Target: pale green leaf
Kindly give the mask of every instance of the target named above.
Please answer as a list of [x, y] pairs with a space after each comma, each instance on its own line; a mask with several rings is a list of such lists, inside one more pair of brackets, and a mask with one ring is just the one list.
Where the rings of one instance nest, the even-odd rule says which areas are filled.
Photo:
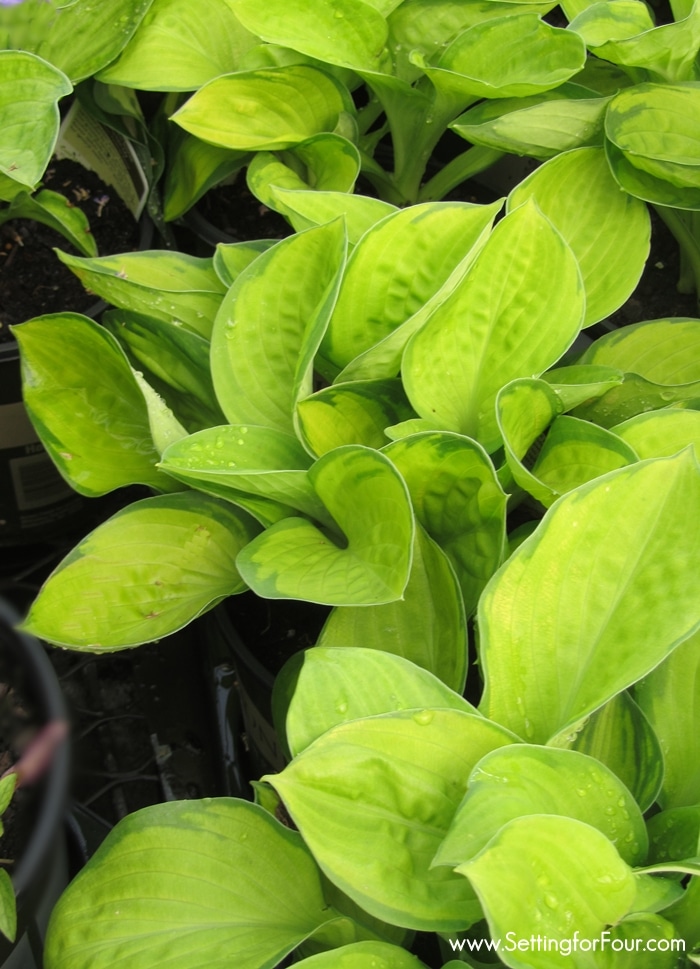
[[[673, 925], [667, 919], [665, 910], [664, 917], [655, 914], [635, 913], [628, 915], [617, 924], [610, 929], [610, 940], [605, 949], [601, 949], [599, 960], [600, 969], [676, 969], [681, 948]], [[657, 875], [652, 879], [656, 882], [663, 881]], [[636, 880], [638, 885], [643, 876], [637, 876]]]
[[184, 253], [158, 250], [152, 250], [89, 258], [76, 257], [58, 250], [58, 257], [81, 281], [86, 288], [119, 308], [147, 315], [172, 323], [180, 323], [193, 332], [208, 337], [216, 314], [226, 290], [214, 272], [211, 259], [191, 256]]
[[[134, 376], [137, 384], [142, 393], [147, 409], [148, 421], [152, 440], [157, 451], [161, 455], [169, 446], [186, 437], [188, 432], [177, 419], [171, 408], [168, 407], [167, 403], [139, 372], [135, 371]], [[169, 490], [180, 490], [176, 487]]]
[[256, 805], [233, 799], [211, 799], [166, 803], [144, 808], [121, 821], [60, 899], [50, 926], [45, 956], [47, 969], [110, 969], [119, 966], [141, 969], [158, 964], [201, 969], [229, 969], [233, 958], [237, 969], [258, 969], [275, 966], [288, 952], [338, 914], [325, 905], [318, 869], [298, 834], [289, 830]]
[[215, 0], [198, 0], [196, 6], [185, 0], [154, 0], [136, 33], [119, 57], [100, 73], [99, 79], [107, 83], [149, 91], [194, 91], [217, 76], [236, 70], [241, 57], [258, 42], [258, 38], [243, 27], [228, 4]]
[[205, 84], [173, 115], [172, 120], [202, 140], [222, 147], [244, 151], [275, 150], [292, 147], [318, 133], [335, 129], [340, 113], [353, 110], [348, 92], [327, 73], [304, 65], [291, 65], [286, 67], [263, 69], [224, 75]]
[[634, 290], [644, 269], [649, 250], [651, 229], [648, 208], [639, 200], [621, 192], [609, 169], [603, 150], [599, 148], [581, 148], [560, 155], [541, 166], [511, 192], [508, 201], [508, 210], [512, 210], [529, 198], [534, 198], [542, 212], [549, 218], [570, 246], [579, 263], [586, 294], [585, 327], [608, 316], [620, 307]]
[[696, 452], [700, 457], [700, 412], [694, 410], [674, 409], [666, 409], [638, 415], [614, 427], [615, 433], [632, 447], [641, 459], [656, 457], [671, 456], [691, 444], [695, 447]]
[[238, 276], [260, 255], [279, 241], [274, 239], [267, 239], [233, 243], [218, 243], [213, 258], [214, 269], [225, 286], [230, 287]]
[[60, 234], [77, 249], [87, 256], [97, 256], [97, 246], [87, 218], [81, 208], [72, 204], [66, 196], [49, 190], [42, 190], [32, 195], [22, 192], [14, 196], [11, 203], [2, 213], [2, 222], [12, 219], [31, 219], [46, 225]]
[[574, 409], [574, 416], [596, 423], [603, 427], [611, 428], [641, 414], [669, 407], [675, 403], [692, 407], [694, 402], [700, 398], [700, 380], [681, 384], [662, 384], [654, 383], [634, 373], [628, 373], [621, 384], [612, 388], [598, 398], [584, 403]]
[[458, 693], [464, 690], [467, 672], [468, 646], [465, 609], [457, 578], [444, 550], [417, 525], [415, 532], [411, 570], [408, 581], [400, 600], [381, 605], [342, 606], [333, 610], [316, 641], [323, 646], [343, 646], [355, 644], [386, 651], [401, 656], [435, 675]]
[[331, 950], [302, 960], [297, 964], [300, 969], [366, 969], [370, 966], [374, 969], [425, 969], [425, 964], [401, 947], [381, 942], [365, 941]]
[[351, 898], [376, 917], [405, 927], [448, 932], [464, 928], [480, 916], [468, 883], [444, 868], [431, 868], [432, 859], [447, 830], [465, 790], [469, 773], [486, 752], [513, 742], [513, 735], [483, 718], [453, 709], [426, 708], [355, 720], [333, 727], [298, 755], [279, 775], [265, 777], [275, 787], [324, 873]]
[[237, 564], [246, 581], [258, 594], [268, 598], [297, 598], [329, 605], [371, 605], [394, 601], [401, 597], [409, 577], [413, 539], [413, 515], [406, 487], [393, 465], [379, 452], [359, 446], [344, 446], [323, 456], [308, 470], [309, 479], [341, 533], [341, 538], [330, 537], [306, 519], [287, 518], [267, 530], [241, 552]]
[[696, 634], [681, 645], [636, 687], [635, 696], [657, 735], [664, 753], [665, 773], [659, 800], [665, 809], [700, 804], [700, 773], [697, 766], [700, 760], [700, 634]]
[[15, 772], [5, 773], [0, 780], [0, 818], [9, 805], [14, 793], [18, 778]]
[[577, 819], [597, 829], [615, 844], [622, 858], [630, 865], [642, 863], [646, 857], [648, 842], [643, 816], [631, 793], [611, 771], [592, 757], [574, 751], [519, 744], [488, 753], [476, 766], [469, 780], [467, 793], [459, 807], [450, 829], [435, 858], [435, 864], [455, 867], [476, 856], [506, 823], [520, 817], [545, 814]]
[[0, 33], [4, 38], [3, 47], [19, 48], [36, 54], [63, 72], [75, 83], [94, 75], [113, 60], [127, 44], [151, 5], [152, 0], [112, 0], [108, 3], [96, 3], [92, 0], [76, 0], [70, 3], [48, 3], [44, 0], [25, 0], [19, 5], [0, 10]]
[[667, 385], [684, 384], [700, 380], [700, 320], [688, 318], [667, 318], [629, 325], [609, 333], [595, 341], [586, 349], [580, 359], [581, 363], [614, 367], [627, 372], [637, 374], [654, 383]]
[[627, 692], [622, 692], [607, 702], [585, 721], [580, 730], [576, 730], [562, 741], [576, 750], [594, 757], [613, 771], [629, 789], [642, 810], [647, 811], [657, 798], [662, 783], [664, 771], [664, 761], [662, 749], [652, 727], [647, 718]]
[[[583, 321], [585, 299], [578, 265], [571, 249], [531, 200], [506, 216], [494, 230], [462, 284], [434, 312], [425, 326], [411, 339], [404, 354], [402, 374], [409, 399], [421, 417], [440, 422], [446, 430], [458, 431], [478, 440], [489, 452], [501, 443], [495, 415], [495, 397], [502, 386], [516, 377], [539, 374], [553, 364], [572, 343]], [[557, 278], [557, 287], [550, 286], [553, 278]]]
[[459, 435], [443, 432], [425, 432], [404, 438], [386, 447], [385, 452], [399, 470], [407, 485], [417, 519], [447, 555], [456, 573], [464, 600], [464, 607], [468, 617], [474, 611], [483, 588], [501, 562], [504, 548], [506, 496], [501, 487], [489, 457], [477, 443]]
[[397, 211], [396, 207], [382, 200], [362, 195], [322, 191], [295, 190], [272, 186], [272, 193], [276, 201], [275, 208], [283, 212], [295, 229], [299, 231], [331, 221], [341, 216], [345, 219], [349, 245], [356, 245], [362, 236], [378, 222]]
[[253, 32], [268, 42], [297, 50], [320, 61], [357, 70], [375, 71], [379, 69], [380, 58], [387, 39], [387, 24], [380, 12], [361, 0], [315, 0], [311, 12], [305, 0], [266, 0], [265, 5], [253, 0], [229, 0], [240, 20]]
[[432, 707], [449, 708], [475, 714], [476, 710], [434, 675], [403, 657], [379, 649], [355, 646], [346, 643], [339, 647], [320, 645], [295, 655], [285, 666], [274, 683], [273, 702], [277, 722], [283, 724], [289, 749], [295, 757], [330, 728], [344, 722], [396, 711]]
[[492, 938], [502, 940], [503, 947], [510, 945], [507, 965], [532, 969], [553, 969], [571, 964], [571, 953], [535, 946], [518, 955], [517, 940], [530, 940], [533, 935], [564, 942], [572, 939], [574, 933], [587, 940], [598, 938], [606, 927], [619, 921], [627, 912], [635, 896], [635, 880], [631, 869], [620, 857], [614, 845], [597, 829], [576, 819], [546, 815], [532, 815], [513, 820], [503, 827], [478, 856], [460, 866], [458, 870], [468, 878], [482, 903]]
[[700, 804], [661, 811], [649, 818], [647, 823], [650, 843], [650, 847], [648, 864], [659, 864], [670, 861], [678, 861], [697, 854], [700, 843]]
[[624, 380], [624, 373], [616, 368], [589, 364], [555, 368], [544, 373], [541, 378], [551, 385], [560, 399], [565, 412], [589, 400], [603, 396], [609, 390], [622, 384]]
[[24, 402], [41, 440], [63, 477], [81, 494], [97, 496], [126, 485], [139, 483], [168, 491], [173, 481], [156, 469], [158, 454], [151, 436], [146, 403], [122, 350], [112, 336], [91, 319], [75, 314], [64, 313], [39, 317], [14, 329], [21, 353]]
[[88, 535], [51, 573], [32, 606], [23, 628], [45, 640], [80, 650], [100, 652], [138, 645], [175, 632], [225, 597], [243, 591], [246, 587], [235, 565], [235, 557], [260, 528], [249, 516], [224, 502], [192, 491], [144, 499], [127, 506]]
[[17, 918], [15, 894], [14, 888], [9, 874], [4, 868], [0, 870], [0, 935], [4, 935], [11, 943], [15, 940], [17, 929]]
[[[9, 200], [23, 187], [32, 190], [38, 185], [53, 153], [59, 129], [58, 101], [72, 91], [72, 84], [60, 70], [33, 54], [23, 51], [1, 50], [0, 55], [0, 125], [3, 135], [0, 151], [0, 171], [6, 178], [0, 186], [0, 197]], [[32, 118], [32, 124], [27, 124], [27, 117]], [[1, 11], [0, 18], [7, 12]]]
[[699, 626], [700, 614], [693, 578], [699, 565], [700, 523], [686, 513], [700, 498], [700, 476], [695, 458], [689, 450], [674, 458], [641, 462], [587, 483], [556, 502], [533, 535], [521, 545], [487, 587], [479, 604], [481, 659], [486, 685], [481, 711], [533, 742], [543, 742], [565, 733], [617, 693], [646, 675]]
[[237, 278], [224, 300], [216, 320], [212, 337], [212, 374], [217, 395], [224, 412], [231, 423], [248, 423], [268, 426], [293, 434], [295, 404], [312, 391], [312, 363], [333, 304], [344, 261], [345, 237], [342, 221], [337, 221], [311, 229], [282, 241], [258, 257]]

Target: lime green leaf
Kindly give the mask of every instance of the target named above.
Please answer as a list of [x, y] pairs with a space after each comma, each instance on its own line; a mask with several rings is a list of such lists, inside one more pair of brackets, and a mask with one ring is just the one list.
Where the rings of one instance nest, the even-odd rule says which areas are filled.
[[682, 384], [700, 380], [700, 320], [688, 318], [667, 318], [629, 325], [605, 335], [592, 343], [579, 359], [581, 363], [608, 366], [639, 375], [658, 384]]
[[[72, 84], [60, 70], [29, 52], [2, 50], [0, 54], [0, 127], [4, 133], [0, 151], [0, 172], [3, 177], [0, 187], [0, 198], [9, 200], [23, 187], [33, 191], [41, 179], [53, 153], [59, 129], [58, 101], [72, 91]], [[33, 120], [31, 124], [26, 123], [28, 116]]]
[[459, 34], [441, 54], [434, 68], [425, 63], [419, 64], [441, 94], [463, 95], [463, 108], [475, 98], [514, 97], [528, 96], [557, 87], [582, 69], [586, 58], [585, 44], [576, 34], [546, 24], [534, 13], [524, 13], [517, 16], [506, 16], [481, 22]]
[[100, 73], [99, 79], [107, 83], [149, 91], [194, 91], [212, 79], [236, 69], [241, 57], [258, 42], [258, 38], [243, 27], [228, 4], [212, 0], [199, 0], [196, 8], [186, 0], [154, 0], [136, 33], [119, 57]]
[[490, 459], [477, 443], [461, 436], [443, 432], [426, 432], [404, 438], [386, 447], [385, 452], [399, 470], [409, 490], [417, 519], [447, 555], [456, 573], [463, 594], [465, 610], [468, 616], [475, 610], [478, 599], [486, 583], [501, 562], [504, 548], [506, 496], [501, 487]]
[[347, 643], [341, 647], [318, 646], [295, 655], [285, 666], [275, 682], [273, 701], [277, 722], [284, 725], [288, 747], [295, 757], [330, 728], [344, 722], [385, 713], [428, 707], [450, 708], [473, 714], [478, 712], [433, 674], [402, 657], [379, 649], [352, 646]]
[[[439, 421], [446, 430], [455, 430], [477, 439], [489, 452], [501, 443], [495, 415], [495, 397], [502, 386], [516, 377], [540, 373], [553, 364], [575, 339], [583, 320], [585, 300], [578, 264], [569, 247], [531, 200], [506, 216], [494, 230], [463, 283], [434, 312], [425, 326], [411, 339], [405, 351], [402, 372], [409, 399], [421, 417]], [[557, 287], [551, 287], [551, 278], [557, 278]]]
[[397, 379], [351, 382], [325, 388], [299, 402], [297, 406], [297, 414], [300, 436], [311, 453], [320, 455], [345, 444], [361, 444], [371, 447], [380, 448], [387, 444], [385, 428], [413, 416], [414, 412], [406, 398], [401, 381]]
[[[286, 215], [283, 207], [279, 208], [277, 189], [301, 191], [312, 189], [347, 193], [353, 190], [360, 168], [360, 153], [353, 143], [338, 134], [324, 132], [313, 137], [288, 150], [283, 156], [284, 160], [269, 152], [261, 152], [255, 155], [247, 169], [247, 183], [252, 193], [265, 205]], [[303, 168], [303, 176], [296, 171], [300, 164]]]
[[465, 611], [462, 595], [453, 569], [443, 549], [418, 526], [415, 533], [411, 571], [401, 599], [387, 604], [371, 606], [339, 607], [333, 610], [318, 639], [318, 644], [325, 646], [343, 646], [354, 643], [400, 655], [432, 673], [454, 690], [463, 692], [467, 670], [467, 636]]
[[274, 68], [223, 75], [205, 84], [173, 115], [172, 120], [202, 140], [219, 146], [243, 151], [274, 150], [289, 148], [320, 132], [334, 130], [341, 112], [354, 110], [347, 91], [328, 74], [304, 65], [291, 65], [287, 67]]
[[86, 256], [97, 256], [97, 247], [86, 216], [80, 208], [74, 205], [62, 194], [47, 190], [42, 190], [33, 195], [23, 192], [15, 195], [9, 207], [2, 212], [2, 221], [18, 218], [35, 220], [48, 226], [60, 234]]
[[213, 258], [214, 269], [225, 286], [230, 287], [238, 276], [260, 255], [280, 240], [268, 239], [270, 240], [256, 240], [237, 243], [218, 243]]
[[193, 332], [208, 337], [225, 289], [213, 269], [211, 260], [176, 252], [153, 250], [112, 255], [90, 259], [73, 256], [59, 251], [59, 257], [78, 277], [86, 288], [121, 309], [142, 313], [170, 323], [179, 322]]
[[168, 164], [163, 190], [163, 213], [166, 221], [173, 221], [188, 211], [208, 190], [241, 169], [251, 157], [250, 153], [208, 144], [181, 129], [171, 126], [167, 159]]
[[425, 969], [425, 964], [404, 949], [387, 943], [367, 941], [357, 943], [315, 955], [298, 963], [299, 969], [366, 969], [369, 965], [374, 969]]
[[273, 965], [337, 914], [325, 904], [318, 869], [298, 834], [284, 827], [259, 806], [243, 801], [222, 798], [161, 804], [140, 810], [121, 821], [58, 902], [47, 940], [46, 965], [52, 969], [106, 969], [121, 962], [137, 968], [164, 962], [200, 969], [225, 969], [234, 957], [238, 969], [255, 969]]
[[587, 940], [598, 938], [606, 926], [618, 922], [627, 912], [635, 896], [635, 879], [631, 870], [605, 835], [595, 828], [576, 819], [546, 815], [533, 815], [510, 820], [478, 855], [457, 869], [468, 878], [482, 903], [492, 937], [502, 940], [502, 947], [510, 946], [507, 957], [509, 966], [539, 969], [563, 966], [568, 962], [566, 951], [553, 953], [544, 947], [531, 947], [526, 954], [518, 955], [517, 940], [527, 942], [533, 934], [551, 940], [570, 941], [574, 935]]
[[0, 935], [4, 935], [11, 942], [15, 941], [17, 929], [17, 918], [15, 894], [14, 889], [9, 873], [4, 869], [0, 869]]
[[700, 396], [700, 381], [680, 384], [662, 384], [654, 383], [634, 373], [628, 373], [620, 385], [614, 387], [598, 398], [584, 403], [575, 408], [573, 415], [602, 426], [612, 428], [640, 414], [668, 407], [675, 403], [692, 405]]
[[413, 515], [405, 485], [392, 464], [379, 452], [359, 446], [345, 446], [320, 457], [307, 474], [319, 497], [343, 534], [342, 544], [338, 544], [308, 521], [300, 518], [285, 519], [266, 531], [242, 551], [237, 565], [246, 581], [258, 594], [268, 598], [296, 598], [332, 605], [380, 604], [400, 599], [409, 577], [413, 538]]
[[385, 18], [370, 5], [360, 0], [315, 0], [311, 17], [305, 0], [267, 0], [263, 6], [254, 0], [232, 0], [233, 9], [247, 28], [268, 42], [291, 48], [323, 62], [357, 70], [378, 71], [380, 59], [387, 38], [387, 28]]
[[463, 928], [480, 917], [468, 884], [445, 868], [431, 868], [431, 862], [464, 793], [468, 777], [475, 764], [486, 752], [513, 742], [513, 735], [483, 718], [452, 709], [427, 708], [355, 720], [333, 727], [297, 756], [281, 774], [264, 778], [276, 789], [325, 875], [374, 917], [407, 927], [447, 932]]
[[617, 693], [643, 677], [699, 627], [700, 613], [691, 577], [697, 573], [700, 523], [686, 513], [700, 497], [700, 475], [693, 454], [687, 450], [676, 458], [647, 461], [613, 472], [570, 492], [552, 507], [534, 534], [521, 545], [487, 587], [479, 604], [481, 659], [486, 682], [482, 712], [533, 742], [544, 742], [566, 732]]
[[252, 425], [227, 425], [206, 429], [176, 443], [164, 453], [160, 466], [175, 478], [192, 487], [213, 486], [212, 493], [246, 507], [245, 496], [250, 495], [287, 507], [289, 515], [300, 512], [329, 525], [333, 523], [313, 488], [307, 474], [311, 460], [296, 438], [271, 428]]
[[260, 529], [254, 521], [238, 509], [209, 496], [190, 491], [144, 499], [126, 507], [93, 531], [63, 560], [46, 581], [30, 611], [23, 628], [51, 642], [81, 650], [100, 652], [138, 645], [175, 632], [227, 596], [244, 591], [246, 587], [234, 564], [237, 553]]
[[[605, 950], [601, 950], [599, 966], [603, 969], [676, 969], [678, 962], [679, 942], [673, 926], [666, 918], [654, 914], [637, 913], [626, 916], [620, 923], [610, 928], [610, 939]], [[656, 875], [653, 879], [656, 883], [663, 880]], [[643, 876], [637, 876], [636, 880], [638, 885]]]
[[361, 195], [335, 192], [286, 189], [275, 185], [271, 190], [276, 203], [274, 207], [283, 212], [295, 229], [299, 231], [331, 221], [341, 216], [345, 219], [349, 245], [356, 245], [362, 236], [378, 222], [397, 211], [396, 207], [379, 199]]
[[666, 808], [681, 807], [700, 803], [700, 775], [697, 768], [700, 756], [700, 635], [696, 634], [683, 643], [636, 687], [635, 695], [642, 709], [649, 719], [663, 749], [665, 766], [664, 779], [659, 801]]
[[[162, 455], [163, 451], [170, 445], [186, 437], [188, 432], [177, 419], [171, 408], [168, 407], [167, 403], [139, 372], [135, 371], [134, 376], [143, 396], [147, 408], [148, 420], [152, 439], [157, 452]], [[180, 490], [176, 486], [168, 490]]]
[[612, 367], [598, 366], [591, 364], [555, 368], [542, 374], [542, 379], [549, 383], [556, 392], [563, 405], [564, 410], [567, 411], [589, 400], [603, 396], [607, 391], [623, 383], [625, 373]]
[[666, 409], [638, 415], [614, 427], [615, 433], [632, 447], [641, 459], [656, 457], [671, 456], [691, 444], [695, 447], [696, 452], [700, 457], [700, 412], [692, 410]]
[[112, 0], [108, 3], [95, 4], [93, 0], [77, 0], [61, 4], [47, 3], [43, 0], [25, 0], [22, 4], [0, 11], [0, 30], [5, 39], [4, 46], [31, 51], [63, 72], [75, 83], [93, 76], [114, 59], [128, 42], [151, 5], [152, 0]]
[[239, 275], [223, 301], [212, 335], [212, 374], [216, 391], [223, 410], [230, 422], [266, 425], [291, 434], [294, 430], [294, 412], [297, 401], [311, 393], [313, 360], [334, 301], [345, 257], [345, 236], [342, 221], [311, 229], [282, 241], [261, 255]]
[[696, 211], [700, 206], [700, 166], [698, 160], [700, 137], [700, 83], [687, 82], [676, 84], [639, 84], [617, 95], [610, 104], [605, 119], [608, 158], [613, 174], [625, 191], [653, 203]]
[[[577, 752], [518, 744], [488, 753], [476, 766], [469, 780], [467, 793], [456, 814], [451, 827], [436, 856], [435, 864], [456, 866], [476, 856], [506, 823], [520, 817], [543, 814], [577, 819], [599, 830], [616, 846], [622, 858], [630, 865], [639, 864], [646, 858], [648, 842], [643, 816], [630, 792], [612, 772], [593, 758]], [[507, 796], [502, 795], [507, 784]]]
[[560, 155], [541, 166], [511, 192], [508, 201], [508, 211], [534, 197], [539, 207], [561, 233], [571, 247], [579, 263], [586, 293], [585, 327], [608, 316], [622, 305], [634, 290], [644, 269], [650, 246], [650, 219], [647, 207], [640, 200], [621, 192], [609, 169], [603, 150], [598, 148], [580, 148]]
[[646, 811], [655, 802], [662, 784], [664, 769], [664, 759], [660, 744], [648, 719], [627, 692], [622, 692], [610, 700], [595, 712], [584, 724], [581, 730], [564, 739], [572, 748], [595, 758], [612, 770], [630, 790], [642, 810]]
[[468, 110], [448, 126], [469, 142], [516, 154], [524, 154], [542, 160], [553, 157], [563, 151], [587, 145], [598, 145], [603, 143], [603, 119], [610, 97], [595, 97], [591, 91], [571, 83], [566, 83], [554, 90], [526, 98], [515, 98], [484, 101]]
[[66, 313], [39, 317], [14, 329], [21, 353], [25, 405], [43, 443], [63, 477], [82, 495], [101, 495], [125, 485], [139, 483], [166, 490], [173, 482], [155, 468], [159, 457], [151, 436], [146, 403], [123, 352], [113, 337], [90, 318]]
[[389, 335], [425, 306], [489, 229], [501, 204], [475, 206], [464, 203], [434, 202], [411, 206], [384, 219], [366, 233], [351, 255], [321, 349], [323, 356], [341, 368]]
[[692, 856], [697, 853], [700, 840], [700, 805], [676, 808], [662, 811], [651, 817], [647, 823], [650, 841], [649, 864], [658, 864], [670, 861], [677, 861]]
[[0, 818], [7, 808], [13, 796], [16, 786], [18, 777], [15, 771], [4, 775], [0, 780]]

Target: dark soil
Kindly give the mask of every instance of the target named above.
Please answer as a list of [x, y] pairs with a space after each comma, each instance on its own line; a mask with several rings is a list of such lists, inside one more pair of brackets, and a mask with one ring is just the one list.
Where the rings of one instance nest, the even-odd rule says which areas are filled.
[[[11, 337], [7, 326], [20, 323], [38, 315], [63, 311], [85, 312], [97, 302], [96, 297], [85, 290], [76, 276], [58, 260], [52, 249], [58, 248], [75, 255], [80, 255], [63, 236], [41, 223], [26, 219], [16, 219], [0, 225], [0, 341]], [[79, 207], [87, 217], [100, 255], [129, 251], [138, 247], [139, 237], [138, 228], [131, 213], [113, 189], [105, 185], [95, 173], [88, 171], [73, 160], [53, 161], [46, 173], [43, 186], [66, 196], [71, 205]]]

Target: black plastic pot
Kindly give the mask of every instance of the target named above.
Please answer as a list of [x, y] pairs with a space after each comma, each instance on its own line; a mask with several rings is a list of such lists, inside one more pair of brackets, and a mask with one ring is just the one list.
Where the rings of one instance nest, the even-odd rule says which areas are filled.
[[[0, 968], [7, 969], [40, 969], [42, 962], [43, 936], [50, 911], [67, 881], [66, 849], [63, 825], [69, 784], [69, 742], [65, 740], [54, 750], [46, 775], [31, 788], [27, 788], [37, 800], [32, 833], [12, 875], [18, 907], [18, 927], [16, 942], [12, 944], [0, 935]], [[38, 641], [14, 630], [11, 626], [18, 618], [4, 600], [0, 600], [0, 658], [17, 678], [17, 686], [36, 710], [42, 724], [66, 720], [66, 708], [58, 680], [51, 664]]]

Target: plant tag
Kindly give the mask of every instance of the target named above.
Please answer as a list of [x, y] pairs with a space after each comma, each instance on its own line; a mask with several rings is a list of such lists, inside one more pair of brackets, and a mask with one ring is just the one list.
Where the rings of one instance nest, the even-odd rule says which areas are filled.
[[115, 190], [137, 221], [145, 206], [148, 194], [148, 182], [142, 166], [131, 143], [117, 132], [103, 125], [84, 110], [79, 103], [75, 102], [66, 116], [61, 126], [55, 155], [60, 159], [67, 158], [75, 160], [89, 170], [96, 172], [103, 181]]

